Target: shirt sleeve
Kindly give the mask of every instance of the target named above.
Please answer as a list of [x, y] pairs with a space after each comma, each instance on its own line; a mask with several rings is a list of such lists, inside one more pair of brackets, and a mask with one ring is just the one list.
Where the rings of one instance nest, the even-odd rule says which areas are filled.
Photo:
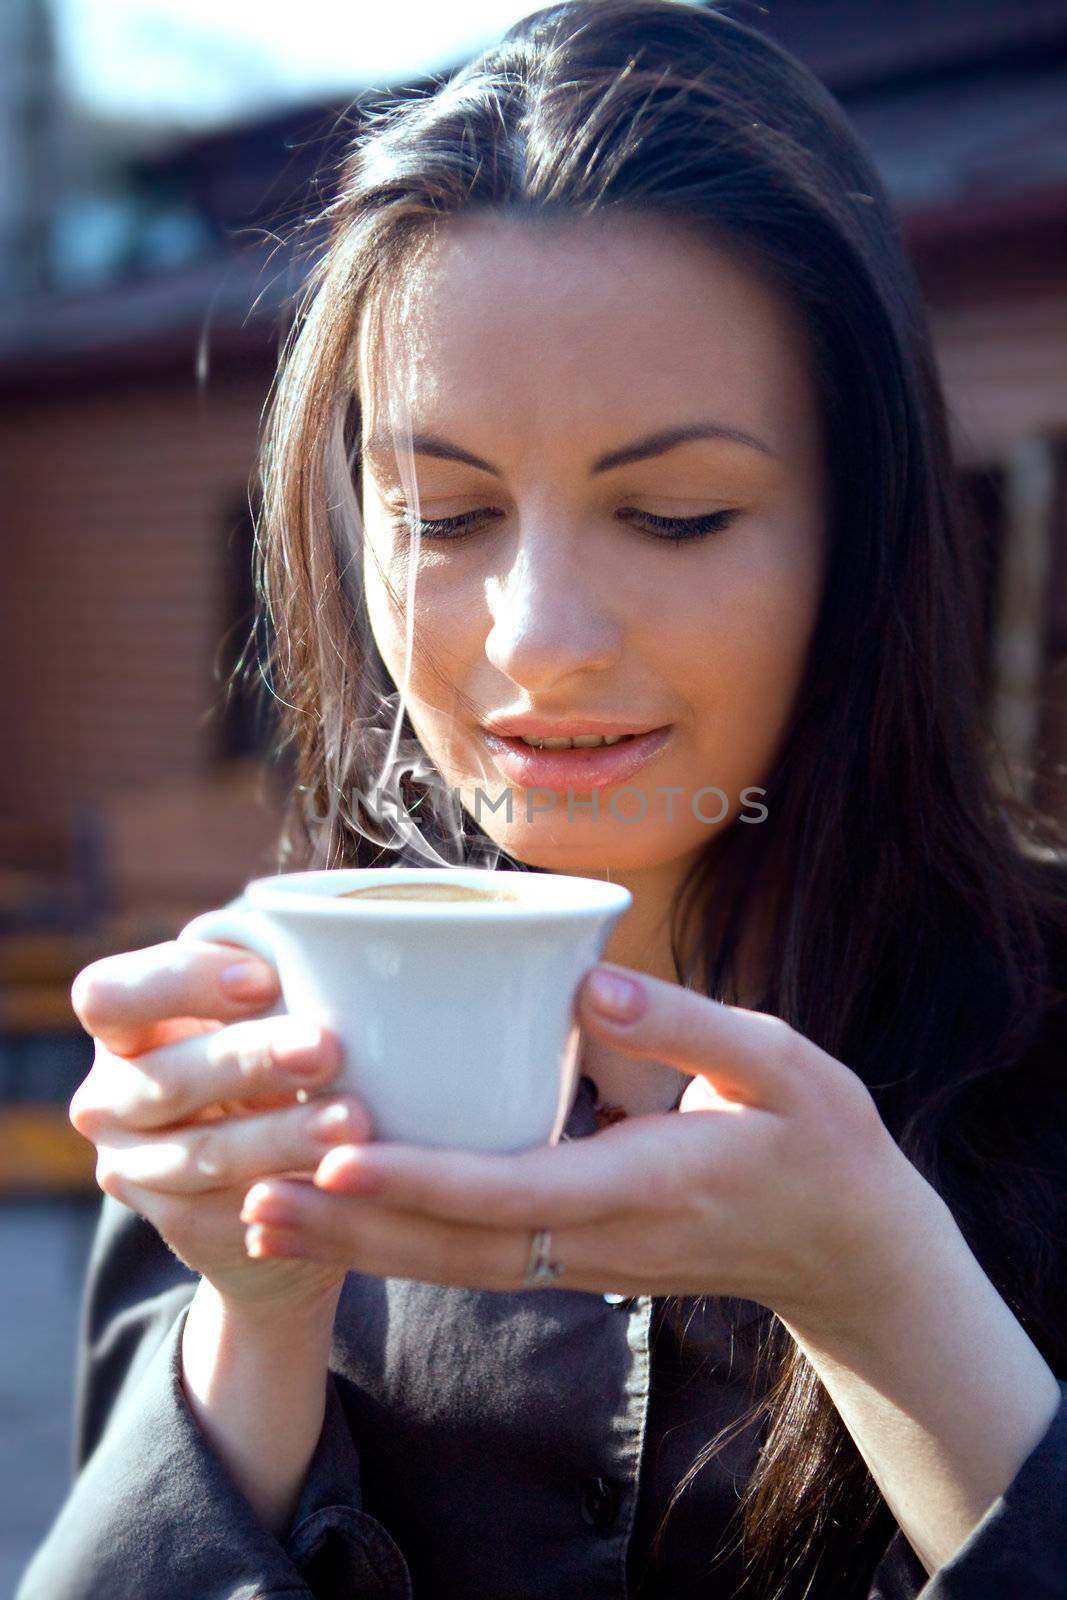
[[1000, 1497], [991, 1506], [952, 1557], [930, 1576], [900, 1531], [894, 1535], [875, 1574], [868, 1600], [1001, 1600], [1008, 1595], [1026, 1595], [1027, 1600], [1063, 1600], [1067, 1590], [1067, 1381], [1060, 1380], [1060, 1404], [1047, 1430]]
[[176, 1600], [410, 1600], [408, 1567], [386, 1529], [362, 1509], [358, 1457], [333, 1374], [328, 1375], [325, 1423], [287, 1536], [282, 1543], [261, 1522], [199, 1427], [181, 1384], [181, 1342], [186, 1316], [199, 1279], [174, 1256], [151, 1224], [110, 1197], [105, 1197], [87, 1273], [77, 1374], [72, 1487], [24, 1576], [15, 1600], [141, 1600], [152, 1594]]

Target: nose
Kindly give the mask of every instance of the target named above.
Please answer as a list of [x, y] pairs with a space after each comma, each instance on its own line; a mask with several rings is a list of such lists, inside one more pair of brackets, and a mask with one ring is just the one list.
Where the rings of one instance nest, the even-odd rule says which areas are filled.
[[603, 671], [616, 664], [622, 651], [623, 631], [622, 620], [610, 602], [605, 573], [578, 529], [572, 533], [548, 526], [523, 531], [506, 574], [490, 578], [488, 592], [492, 623], [485, 645], [486, 656], [498, 670], [529, 692], [544, 692], [575, 674]]

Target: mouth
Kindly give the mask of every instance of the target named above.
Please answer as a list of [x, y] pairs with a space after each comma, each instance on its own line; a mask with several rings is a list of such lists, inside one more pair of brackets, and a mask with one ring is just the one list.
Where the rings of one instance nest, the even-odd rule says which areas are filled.
[[522, 735], [499, 735], [510, 742], [538, 749], [577, 749], [609, 747], [637, 736], [633, 733], [609, 735], [578, 735], [571, 737], [533, 737]]
[[483, 738], [496, 766], [506, 778], [523, 788], [537, 787], [562, 792], [569, 789], [581, 793], [627, 781], [664, 748], [672, 734], [673, 725], [666, 725], [641, 732], [605, 735], [580, 735], [571, 740], [509, 736], [483, 729]]

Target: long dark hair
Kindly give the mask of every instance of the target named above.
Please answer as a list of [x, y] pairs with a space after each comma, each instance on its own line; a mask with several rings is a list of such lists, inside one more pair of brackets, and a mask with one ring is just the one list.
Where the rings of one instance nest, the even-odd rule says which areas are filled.
[[[808, 331], [828, 447], [829, 557], [823, 601], [793, 720], [766, 785], [767, 821], [717, 837], [677, 896], [672, 925], [678, 979], [694, 918], [705, 993], [735, 1001], [738, 939], [754, 906], [775, 908], [763, 1005], [861, 1075], [896, 1141], [949, 1205], [978, 1259], [1055, 1371], [1067, 1371], [1063, 1309], [1064, 1078], [1040, 1038], [1061, 1000], [1067, 900], [1063, 841], [1050, 822], [997, 792], [980, 695], [978, 603], [970, 521], [955, 486], [946, 419], [920, 293], [883, 186], [837, 103], [804, 66], [750, 27], [688, 0], [574, 0], [533, 13], [435, 92], [365, 107], [331, 203], [314, 222], [328, 237], [310, 272], [282, 361], [264, 443], [257, 573], [272, 636], [269, 667], [295, 776], [278, 866], [372, 864], [361, 798], [372, 763], [369, 730], [394, 691], [373, 645], [351, 556], [358, 543], [359, 406], [352, 393], [353, 341], [361, 312], [435, 223], [477, 209], [527, 216], [623, 209], [684, 219], [758, 264], [800, 312]], [[764, 1597], [828, 1576], [837, 1596], [862, 1595], [894, 1525], [857, 1449], [807, 1360], [772, 1318], [765, 1344], [764, 1444], [740, 1510], [749, 1575]], [[421, 814], [429, 834], [450, 836], [431, 799]], [[462, 846], [467, 859], [482, 835], [464, 816]]]

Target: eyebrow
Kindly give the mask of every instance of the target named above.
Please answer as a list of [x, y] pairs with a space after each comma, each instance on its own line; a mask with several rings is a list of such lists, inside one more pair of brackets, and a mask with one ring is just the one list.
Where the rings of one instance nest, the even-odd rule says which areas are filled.
[[[699, 422], [663, 429], [644, 436], [619, 449], [596, 458], [589, 467], [589, 475], [594, 476], [625, 465], [662, 454], [692, 440], [719, 440], [740, 444], [773, 458], [774, 453], [767, 444], [755, 436], [735, 428], [709, 421]], [[504, 474], [501, 469], [437, 435], [416, 432], [411, 436], [412, 453], [460, 462], [502, 478]], [[364, 446], [367, 454], [380, 453], [396, 447], [392, 436], [376, 435]]]

